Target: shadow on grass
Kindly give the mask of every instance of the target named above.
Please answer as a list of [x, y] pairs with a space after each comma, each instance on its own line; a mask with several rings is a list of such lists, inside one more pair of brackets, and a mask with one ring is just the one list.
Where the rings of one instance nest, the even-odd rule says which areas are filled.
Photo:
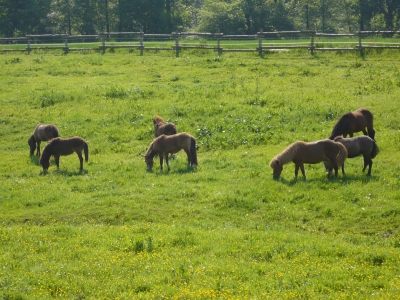
[[44, 176], [49, 174], [50, 173], [55, 173], [66, 177], [79, 176], [86, 175], [88, 174], [88, 170], [85, 170], [85, 169], [81, 171], [80, 170], [74, 171], [62, 170], [55, 168], [57, 169], [52, 168], [54, 169], [49, 169], [49, 170], [45, 172], [42, 170], [39, 174]]
[[336, 183], [340, 185], [348, 185], [352, 183], [357, 182], [367, 183], [372, 182], [379, 181], [379, 177], [371, 175], [372, 176], [368, 176], [364, 174], [356, 175], [349, 175], [345, 174], [344, 176], [340, 175], [336, 178], [335, 177], [327, 178], [326, 177], [322, 178], [303, 179], [303, 177], [293, 178], [289, 180], [286, 179], [281, 177], [278, 179], [274, 179], [274, 181], [279, 182], [288, 186], [293, 186], [300, 182], [307, 183], [305, 182], [313, 183], [318, 182], [325, 183], [329, 182]]
[[39, 163], [40, 157], [35, 155], [30, 155], [30, 159], [33, 164], [38, 165], [39, 165]]
[[196, 173], [197, 171], [197, 167], [189, 166], [191, 167], [187, 167], [175, 168], [174, 170], [172, 167], [170, 171], [169, 171], [165, 169], [163, 170], [159, 170], [155, 171], [151, 170], [147, 170], [148, 173], [156, 173], [157, 176], [165, 176], [171, 174], [181, 174]]

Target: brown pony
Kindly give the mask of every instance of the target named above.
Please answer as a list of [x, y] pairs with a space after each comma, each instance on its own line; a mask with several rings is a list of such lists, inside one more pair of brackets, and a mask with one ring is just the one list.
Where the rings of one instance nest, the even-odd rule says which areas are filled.
[[330, 167], [330, 172], [326, 175], [329, 179], [332, 168], [335, 170], [335, 178], [338, 174], [338, 169], [344, 162], [347, 156], [347, 149], [341, 144], [328, 139], [308, 143], [307, 142], [299, 141], [295, 142], [271, 160], [270, 166], [273, 170], [273, 178], [278, 179], [283, 169], [283, 165], [292, 161], [295, 163], [295, 176], [297, 179], [299, 167], [305, 180], [306, 178], [304, 167], [304, 163], [313, 164], [324, 162]]
[[149, 148], [144, 156], [148, 171], [151, 170], [153, 166], [155, 156], [159, 154], [160, 162], [160, 167], [163, 171], [163, 157], [164, 155], [168, 168], [168, 172], [170, 169], [168, 154], [173, 154], [178, 152], [183, 149], [186, 153], [188, 158], [188, 167], [192, 165], [198, 165], [197, 160], [196, 139], [192, 136], [186, 132], [182, 132], [174, 135], [162, 135], [154, 139]]
[[34, 150], [37, 149], [36, 155], [40, 157], [40, 147], [41, 141], [47, 141], [51, 139], [59, 136], [58, 130], [56, 126], [51, 124], [49, 125], [38, 124], [35, 129], [31, 136], [28, 140], [28, 144], [30, 147], [30, 155], [34, 155]]
[[88, 155], [89, 157], [88, 149], [88, 145], [86, 141], [80, 137], [76, 136], [69, 138], [61, 138], [59, 137], [51, 139], [44, 148], [42, 154], [40, 158], [40, 164], [42, 165], [44, 173], [48, 170], [50, 163], [50, 157], [54, 154], [55, 161], [58, 169], [59, 167], [59, 160], [60, 156], [69, 155], [76, 152], [79, 158], [80, 162], [80, 170], [83, 171], [83, 161], [82, 152], [84, 152], [85, 157], [85, 161], [88, 162]]
[[[364, 172], [367, 166], [370, 166], [367, 174], [369, 177], [371, 174], [372, 163], [373, 165], [372, 159], [375, 158], [379, 151], [376, 142], [368, 136], [359, 136], [351, 138], [344, 138], [339, 136], [334, 139], [334, 141], [342, 144], [346, 147], [348, 154], [348, 158], [353, 158], [358, 156], [362, 154], [364, 159], [364, 167], [362, 171]], [[342, 164], [342, 174], [344, 174], [344, 164]]]
[[337, 136], [343, 135], [343, 138], [350, 134], [350, 137], [353, 137], [353, 133], [361, 131], [366, 135], [374, 139], [375, 135], [375, 132], [373, 128], [373, 117], [372, 113], [368, 110], [364, 108], [361, 108], [353, 112], [349, 112], [341, 116], [341, 117], [335, 125], [329, 139], [333, 140]]
[[155, 116], [153, 119], [155, 137], [157, 137], [163, 134], [168, 135], [172, 135], [177, 133], [176, 127], [175, 124], [171, 123], [164, 124], [164, 122], [162, 118], [158, 116]]

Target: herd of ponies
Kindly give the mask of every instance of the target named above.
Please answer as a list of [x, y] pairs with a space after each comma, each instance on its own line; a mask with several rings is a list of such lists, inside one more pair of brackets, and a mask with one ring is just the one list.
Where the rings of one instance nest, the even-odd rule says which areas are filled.
[[[373, 116], [371, 112], [363, 107], [355, 111], [343, 114], [335, 125], [329, 138], [313, 142], [296, 141], [285, 149], [271, 160], [270, 166], [273, 170], [273, 177], [277, 180], [280, 176], [284, 165], [290, 162], [295, 163], [295, 175], [296, 179], [300, 168], [304, 179], [306, 179], [304, 164], [315, 164], [323, 162], [327, 172], [327, 178], [331, 178], [333, 169], [336, 178], [340, 167], [344, 176], [344, 163], [346, 159], [362, 155], [364, 159], [363, 173], [368, 166], [367, 176], [371, 176], [372, 160], [379, 152], [375, 139], [375, 132], [373, 128]], [[43, 172], [47, 172], [50, 165], [50, 157], [53, 156], [58, 169], [60, 156], [70, 155], [76, 152], [80, 161], [80, 171], [83, 171], [83, 153], [87, 163], [89, 158], [88, 145], [84, 139], [78, 136], [67, 138], [60, 138], [58, 128], [52, 124], [48, 125], [38, 124], [28, 141], [30, 149], [30, 155], [34, 155], [36, 149], [36, 156], [40, 156], [39, 162], [43, 168]], [[198, 165], [196, 139], [187, 132], [178, 133], [175, 123], [165, 123], [161, 117], [155, 115], [153, 119], [154, 131], [154, 138], [144, 156], [147, 170], [151, 170], [154, 163], [154, 157], [158, 155], [160, 160], [160, 169], [163, 170], [164, 157], [169, 171], [170, 170], [169, 155], [174, 154], [183, 149], [187, 155], [188, 167]], [[41, 154], [40, 147], [41, 141], [47, 142]], [[362, 131], [364, 135], [353, 137], [353, 133]], [[351, 138], [346, 138], [347, 134]]]

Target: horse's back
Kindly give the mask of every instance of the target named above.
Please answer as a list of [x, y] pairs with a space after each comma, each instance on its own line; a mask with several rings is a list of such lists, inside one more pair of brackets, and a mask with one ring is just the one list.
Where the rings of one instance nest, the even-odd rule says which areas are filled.
[[159, 153], [175, 153], [183, 149], [190, 149], [191, 145], [192, 139], [196, 139], [188, 133], [184, 132], [182, 132], [177, 134], [171, 135], [161, 135], [154, 140], [153, 143], [153, 148]]
[[352, 113], [356, 114], [357, 113], [362, 115], [366, 118], [370, 120], [374, 119], [373, 118], [373, 115], [370, 110], [369, 110], [365, 108], [361, 108]]
[[34, 134], [35, 138], [38, 140], [43, 141], [47, 141], [53, 138], [55, 138], [59, 136], [58, 129], [55, 125], [51, 124], [46, 125], [44, 124], [38, 124], [35, 129]]
[[46, 150], [46, 148], [50, 148], [52, 153], [59, 155], [67, 155], [71, 154], [76, 151], [80, 151], [84, 150], [85, 144], [87, 144], [85, 140], [81, 137], [75, 136], [76, 137], [66, 138], [61, 138], [59, 137], [51, 139], [46, 146], [44, 150]]
[[336, 157], [338, 152], [338, 148], [335, 142], [329, 139], [327, 139], [318, 141], [301, 144], [296, 153], [295, 158], [296, 159], [305, 163], [315, 164], [325, 160], [328, 157]]
[[348, 152], [348, 158], [352, 158], [357, 156], [361, 154], [369, 154], [373, 151], [374, 147], [375, 141], [371, 138], [368, 136], [363, 135], [354, 137], [350, 138], [337, 137], [333, 141], [343, 144]]

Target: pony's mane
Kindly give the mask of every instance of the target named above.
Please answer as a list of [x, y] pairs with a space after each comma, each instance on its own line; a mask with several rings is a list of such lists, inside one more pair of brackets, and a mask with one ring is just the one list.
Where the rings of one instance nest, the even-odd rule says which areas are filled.
[[332, 139], [343, 134], [343, 132], [348, 126], [348, 122], [351, 122], [354, 118], [353, 114], [350, 112], [343, 114], [339, 120], [338, 120], [333, 129], [331, 134], [330, 139]]
[[161, 124], [161, 125], [164, 124], [164, 120], [159, 116], [155, 116], [153, 119], [153, 123], [158, 125]]
[[150, 145], [144, 156], [146, 157], [144, 158], [153, 158], [156, 154], [154, 150], [154, 144], [156, 140], [155, 138]]
[[304, 144], [304, 142], [298, 141], [289, 146], [271, 160], [270, 167], [274, 168], [274, 165], [279, 161], [282, 165], [287, 163], [291, 161], [296, 154], [300, 146]]
[[48, 160], [50, 160], [50, 158], [52, 154], [51, 150], [52, 146], [52, 141], [55, 139], [53, 139], [49, 141], [43, 149], [42, 154], [41, 152], [40, 162]]

